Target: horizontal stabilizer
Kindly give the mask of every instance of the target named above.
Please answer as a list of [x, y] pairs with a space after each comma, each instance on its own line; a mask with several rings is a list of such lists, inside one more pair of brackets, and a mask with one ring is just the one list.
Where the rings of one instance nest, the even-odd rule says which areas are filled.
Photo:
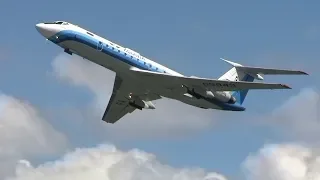
[[234, 62], [221, 58], [224, 61], [235, 67], [237, 71], [241, 71], [256, 78], [257, 79], [263, 80], [262, 74], [263, 75], [308, 75], [307, 73], [299, 70], [280, 69], [272, 68], [268, 68], [254, 67], [244, 66], [240, 64]]

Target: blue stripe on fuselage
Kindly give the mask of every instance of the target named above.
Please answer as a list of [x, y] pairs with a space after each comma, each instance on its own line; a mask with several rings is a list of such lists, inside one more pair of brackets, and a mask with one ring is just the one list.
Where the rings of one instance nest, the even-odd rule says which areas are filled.
[[[54, 43], [57, 44], [61, 43], [65, 41], [75, 41], [86, 45], [94, 49], [96, 49], [117, 59], [134, 67], [141, 69], [156, 72], [166, 73], [165, 72], [164, 70], [146, 63], [141, 59], [139, 59], [135, 57], [133, 57], [129, 54], [115, 47], [115, 45], [111, 46], [110, 44], [106, 44], [102, 42], [102, 44], [99, 44], [100, 41], [92, 36], [88, 34], [86, 34], [71, 30], [63, 30], [48, 39]], [[218, 106], [223, 110], [238, 111], [243, 111], [246, 109], [240, 105], [225, 103], [214, 99], [210, 99], [206, 98], [205, 100], [206, 100]]]
[[165, 73], [166, 72], [162, 69], [153, 65], [147, 63], [141, 59], [139, 59], [127, 53], [122, 50], [115, 47], [115, 45], [111, 46], [110, 44], [106, 44], [102, 42], [99, 45], [99, 40], [87, 34], [84, 34], [76, 31], [70, 30], [63, 30], [48, 39], [54, 43], [58, 44], [63, 42], [66, 41], [75, 41], [81, 43], [98, 50], [115, 58], [125, 63], [137, 68], [150, 71], [157, 72]]

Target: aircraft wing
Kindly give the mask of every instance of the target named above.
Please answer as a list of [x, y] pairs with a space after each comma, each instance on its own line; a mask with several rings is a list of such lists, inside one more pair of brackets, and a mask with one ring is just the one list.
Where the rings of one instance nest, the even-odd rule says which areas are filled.
[[181, 90], [182, 85], [189, 88], [200, 88], [208, 90], [217, 91], [235, 91], [249, 89], [291, 89], [289, 86], [282, 84], [264, 83], [252, 82], [236, 81], [220, 80], [203, 78], [193, 77], [176, 76], [162, 73], [154, 72], [147, 71], [133, 68], [132, 70], [139, 78], [153, 86], [155, 88], [152, 90], [157, 90], [157, 88], [162, 88], [171, 89], [180, 88]]
[[137, 108], [131, 105], [130, 106], [129, 94], [131, 93], [135, 94], [135, 98], [138, 98], [142, 100], [149, 101], [150, 101], [162, 98], [161, 97], [157, 95], [149, 93], [150, 94], [146, 93], [146, 92], [144, 88], [140, 86], [135, 86], [131, 84], [131, 82], [124, 80], [126, 79], [121, 79], [120, 77], [116, 76], [114, 83], [113, 91], [106, 109], [102, 118], [102, 120], [108, 123], [114, 123], [116, 122], [124, 116], [129, 113], [131, 113]]
[[103, 116], [102, 120], [109, 123], [114, 123], [120, 119], [124, 116], [129, 113], [132, 113], [136, 108], [132, 106], [130, 106], [128, 101], [123, 94], [119, 93], [120, 94], [114, 93], [111, 97], [108, 105]]

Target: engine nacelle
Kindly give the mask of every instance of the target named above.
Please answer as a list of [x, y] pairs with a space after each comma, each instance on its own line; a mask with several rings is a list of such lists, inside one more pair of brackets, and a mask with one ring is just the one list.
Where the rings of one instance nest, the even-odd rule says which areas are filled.
[[212, 92], [213, 91], [198, 91], [200, 90], [195, 91], [193, 88], [193, 90], [189, 90], [188, 88], [187, 93], [188, 93], [192, 95], [194, 97], [198, 99], [205, 98], [218, 99], [219, 101], [226, 102], [232, 104], [233, 104], [237, 101], [236, 100], [231, 94], [225, 92], [219, 91], [220, 92], [216, 91]]
[[130, 105], [140, 110], [145, 109], [155, 109], [155, 105], [150, 101], [145, 101], [138, 99], [134, 100], [133, 102], [129, 102], [129, 106]]
[[224, 92], [220, 91], [213, 92], [209, 91], [214, 95], [214, 97], [223, 102], [226, 102], [232, 104], [236, 103], [236, 98], [234, 97], [229, 93]]

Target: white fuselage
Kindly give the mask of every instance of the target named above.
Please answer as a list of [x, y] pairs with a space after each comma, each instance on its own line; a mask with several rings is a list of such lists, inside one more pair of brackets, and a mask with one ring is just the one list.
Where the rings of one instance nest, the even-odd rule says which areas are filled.
[[[65, 49], [69, 49], [75, 53], [87, 59], [105, 67], [115, 72], [120, 75], [124, 73], [128, 73], [129, 68], [137, 64], [145, 64], [146, 69], [154, 70], [160, 72], [164, 72], [172, 75], [179, 76], [183, 76], [183, 75], [155, 62], [128, 48], [121, 46], [116, 43], [112, 42], [97, 35], [93, 33], [78, 26], [69, 23], [65, 25], [61, 25], [61, 31], [59, 32], [66, 31], [72, 31], [77, 34], [81, 35], [88, 35], [97, 41], [97, 49], [90, 48], [87, 44], [69, 40], [57, 44]], [[112, 56], [113, 53], [121, 54], [127, 56], [131, 58], [131, 55], [133, 60], [131, 61], [133, 65], [131, 65], [125, 62], [121, 61], [117, 58]], [[115, 52], [108, 53], [110, 54], [100, 52], [103, 49], [108, 49]], [[101, 42], [101, 44], [98, 43]]]
[[[66, 52], [70, 54], [74, 53], [106, 68], [115, 72], [119, 76], [127, 79], [130, 78], [139, 84], [144, 85], [141, 81], [132, 75], [131, 68], [137, 68], [150, 71], [164, 73], [176, 76], [183, 76], [183, 75], [175, 71], [153, 61], [130, 49], [121, 46], [80, 27], [67, 22], [59, 21], [51, 23], [41, 23], [36, 25], [37, 30], [45, 37], [49, 40], [63, 48]], [[199, 99], [191, 97], [185, 97], [181, 95], [180, 101], [198, 107], [214, 109], [219, 109], [234, 108], [227, 104], [216, 105], [220, 101], [214, 101], [214, 102], [203, 99]], [[163, 96], [171, 98], [171, 94], [169, 93]]]

